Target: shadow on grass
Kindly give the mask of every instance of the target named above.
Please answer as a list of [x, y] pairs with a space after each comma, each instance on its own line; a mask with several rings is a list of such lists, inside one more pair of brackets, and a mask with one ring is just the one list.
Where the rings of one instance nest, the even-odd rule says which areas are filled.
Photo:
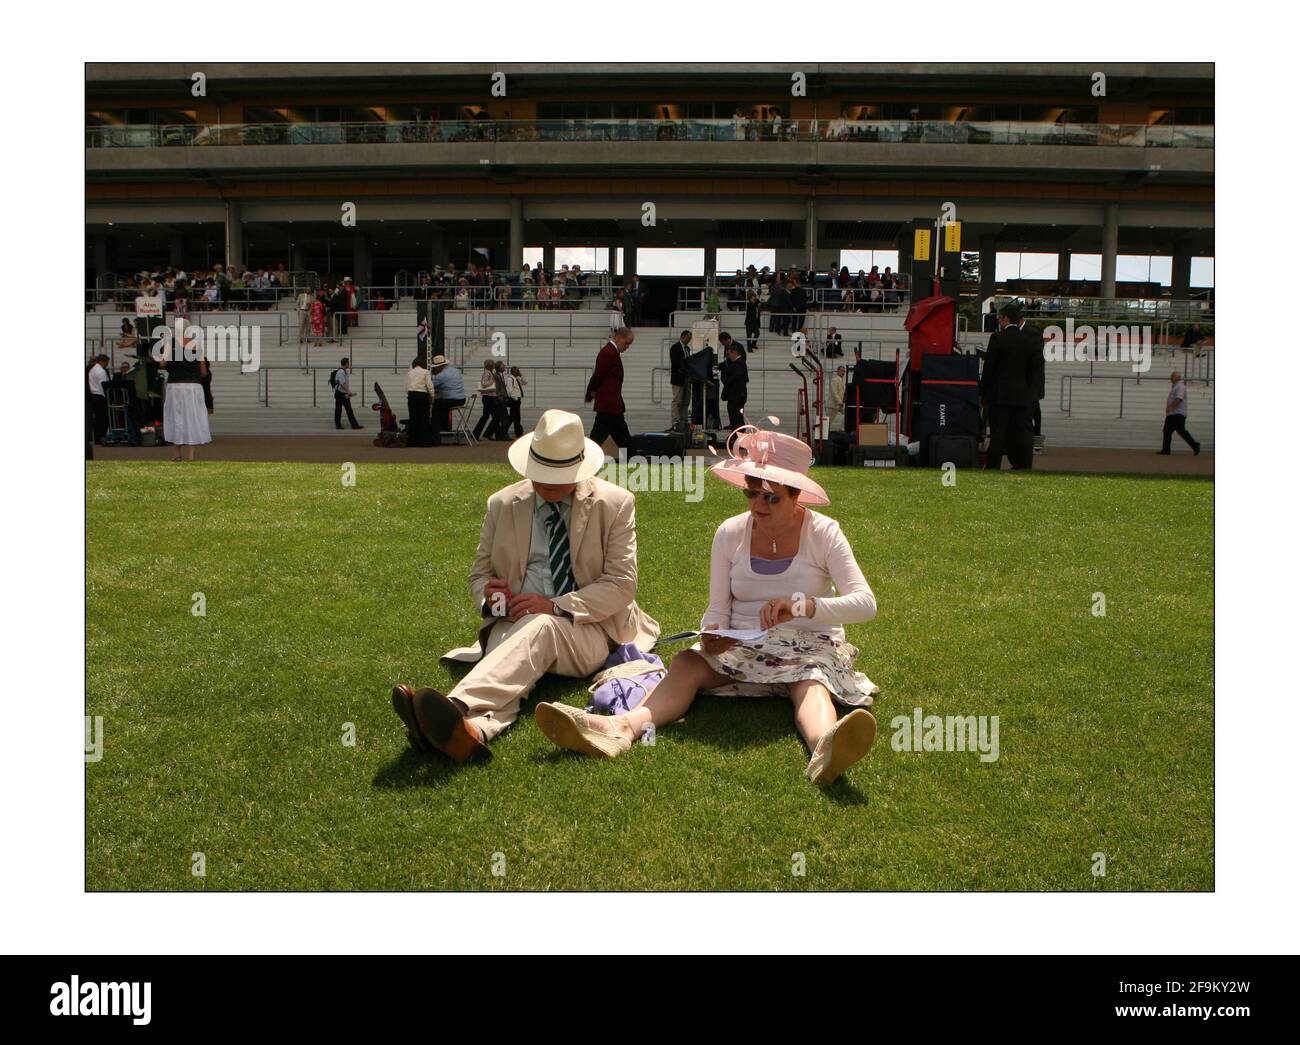
[[448, 783], [459, 774], [480, 772], [490, 768], [491, 762], [459, 764], [438, 752], [420, 754], [408, 746], [397, 759], [380, 770], [372, 780], [372, 785], [378, 788], [397, 790], [401, 789], [439, 787]]

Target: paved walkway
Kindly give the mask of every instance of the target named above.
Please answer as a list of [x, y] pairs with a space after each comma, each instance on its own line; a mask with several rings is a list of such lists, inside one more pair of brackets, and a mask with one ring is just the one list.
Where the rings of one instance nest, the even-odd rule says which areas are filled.
[[[508, 443], [482, 442], [474, 447], [455, 447], [390, 449], [373, 446], [374, 430], [313, 435], [235, 435], [219, 437], [215, 443], [198, 449], [199, 460], [335, 463], [386, 463], [505, 462]], [[1194, 457], [1185, 447], [1178, 446], [1168, 458], [1147, 450], [1049, 447], [1045, 453], [1035, 457], [1035, 470], [1052, 471], [1213, 476], [1214, 456], [1210, 451]], [[167, 460], [174, 451], [169, 447], [95, 447], [97, 460]]]

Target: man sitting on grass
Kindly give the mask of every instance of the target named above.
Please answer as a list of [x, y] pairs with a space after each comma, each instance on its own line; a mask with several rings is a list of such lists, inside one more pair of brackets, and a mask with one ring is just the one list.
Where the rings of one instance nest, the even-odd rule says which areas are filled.
[[636, 605], [637, 569], [634, 497], [627, 490], [594, 476], [604, 464], [604, 451], [584, 435], [582, 419], [572, 413], [550, 409], [541, 416], [534, 433], [516, 440], [507, 452], [511, 465], [525, 478], [490, 496], [470, 581], [471, 595], [483, 618], [476, 645], [449, 651], [444, 659], [476, 664], [448, 694], [399, 684], [392, 690], [392, 702], [412, 745], [422, 753], [437, 749], [459, 762], [491, 757], [486, 743], [516, 720], [521, 702], [545, 672], [584, 679], [602, 666], [614, 646], [630, 642], [647, 652], [658, 637], [659, 625]]

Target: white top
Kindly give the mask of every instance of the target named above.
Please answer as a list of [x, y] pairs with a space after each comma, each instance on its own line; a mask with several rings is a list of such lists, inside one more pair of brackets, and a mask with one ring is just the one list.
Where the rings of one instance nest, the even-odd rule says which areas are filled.
[[433, 396], [434, 388], [429, 370], [422, 367], [413, 367], [407, 372], [406, 387], [407, 392], [423, 392]]
[[101, 396], [105, 394], [103, 390], [103, 385], [108, 378], [107, 372], [101, 364], [97, 363], [89, 370], [88, 381], [88, 387], [91, 394]]
[[842, 624], [873, 620], [877, 610], [875, 597], [854, 557], [846, 537], [836, 520], [806, 508], [798, 551], [786, 571], [775, 575], [757, 575], [751, 568], [752, 513], [745, 512], [724, 521], [716, 531], [712, 549], [709, 605], [701, 622], [701, 631], [711, 625], [724, 629], [760, 628], [759, 613], [766, 602], [775, 597], [791, 598], [798, 592], [816, 599], [814, 616], [794, 619], [789, 625], [809, 630], [827, 629], [837, 639], [844, 638]]

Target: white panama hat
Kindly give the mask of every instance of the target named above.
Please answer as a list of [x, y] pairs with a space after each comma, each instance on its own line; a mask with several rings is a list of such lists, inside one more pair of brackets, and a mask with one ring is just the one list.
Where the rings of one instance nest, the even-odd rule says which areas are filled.
[[585, 436], [582, 420], [577, 414], [552, 408], [541, 415], [534, 432], [514, 441], [508, 449], [508, 461], [518, 473], [526, 478], [548, 484], [576, 483], [595, 475], [604, 466], [605, 456], [603, 449]]

